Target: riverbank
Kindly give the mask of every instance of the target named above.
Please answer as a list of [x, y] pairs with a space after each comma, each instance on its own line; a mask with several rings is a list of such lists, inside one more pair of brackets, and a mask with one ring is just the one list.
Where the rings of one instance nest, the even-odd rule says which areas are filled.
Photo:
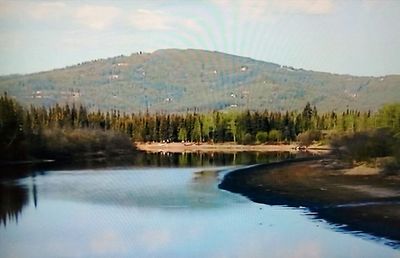
[[[294, 153], [299, 151], [297, 144], [287, 144], [269, 145], [265, 144], [253, 145], [243, 145], [232, 143], [199, 143], [201, 144], [193, 143], [135, 143], [135, 147], [139, 150], [150, 152], [170, 152], [174, 153], [191, 152], [225, 152], [229, 153], [238, 152], [248, 151], [261, 152], [292, 152]], [[315, 145], [301, 151], [306, 151], [324, 154], [329, 152], [330, 150], [328, 146], [317, 146]]]
[[369, 168], [366, 174], [363, 167], [354, 167], [330, 158], [319, 158], [314, 160], [306, 159], [267, 164], [236, 170], [226, 175], [219, 186], [222, 189], [241, 194], [256, 202], [272, 205], [285, 205], [293, 207], [305, 207], [314, 212], [317, 219], [324, 219], [333, 224], [340, 225], [341, 230], [358, 231], [365, 232], [377, 237], [384, 237], [396, 241], [396, 246], [400, 247], [400, 232], [397, 227], [400, 223], [400, 177], [384, 175], [378, 168]]

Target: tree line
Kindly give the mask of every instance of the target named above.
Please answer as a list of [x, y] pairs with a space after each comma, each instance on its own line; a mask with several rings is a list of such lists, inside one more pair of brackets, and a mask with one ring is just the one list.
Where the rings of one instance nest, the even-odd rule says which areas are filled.
[[51, 130], [61, 132], [77, 130], [90, 130], [122, 134], [137, 142], [212, 142], [216, 143], [233, 142], [242, 144], [261, 143], [272, 143], [296, 141], [301, 134], [307, 132], [357, 132], [380, 127], [388, 127], [400, 133], [400, 104], [393, 104], [382, 107], [378, 112], [349, 110], [342, 112], [335, 112], [319, 113], [316, 107], [307, 103], [302, 111], [275, 112], [266, 110], [262, 111], [217, 111], [206, 113], [187, 112], [178, 114], [156, 113], [122, 113], [118, 110], [102, 111], [90, 111], [84, 106], [57, 105], [49, 108], [32, 106], [25, 108], [5, 94], [0, 97], [0, 135], [1, 151], [5, 152], [18, 147], [22, 142], [35, 141], [38, 145], [45, 134]]

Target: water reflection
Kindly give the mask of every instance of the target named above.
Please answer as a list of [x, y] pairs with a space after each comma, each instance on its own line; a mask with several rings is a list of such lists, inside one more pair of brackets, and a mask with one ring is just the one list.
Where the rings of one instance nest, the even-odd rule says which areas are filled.
[[[322, 201], [319, 201], [303, 193], [307, 192], [319, 195], [320, 188], [312, 188], [312, 183], [310, 179], [304, 179], [309, 181], [308, 187], [294, 183], [287, 179], [287, 175], [279, 173], [263, 174], [264, 184], [259, 184], [258, 187], [248, 182], [256, 182], [260, 179], [247, 179], [249, 170], [242, 171], [238, 169], [224, 178], [219, 186], [222, 189], [230, 191], [245, 196], [254, 202], [274, 206], [285, 206], [296, 209], [301, 207], [307, 210], [307, 217], [315, 221], [320, 221], [330, 224], [332, 230], [349, 233], [368, 239], [383, 243], [397, 249], [400, 249], [400, 232], [397, 226], [398, 222], [399, 202], [397, 197], [392, 197], [374, 202], [369, 202], [347, 203], [344, 205], [333, 205], [329, 203], [329, 197]], [[296, 173], [295, 169], [289, 172]], [[282, 186], [291, 186], [286, 188]], [[310, 192], [314, 189], [315, 192]]]
[[[154, 153], [138, 152], [133, 156], [118, 157], [114, 160], [93, 160], [65, 163], [23, 164], [15, 166], [3, 167], [0, 176], [0, 218], [5, 226], [9, 220], [18, 221], [24, 206], [28, 204], [30, 191], [33, 204], [36, 208], [38, 201], [38, 187], [35, 181], [35, 176], [43, 176], [50, 171], [92, 169], [107, 167], [123, 167], [130, 166], [150, 168], [167, 167], [171, 168], [180, 167], [201, 167], [228, 166], [259, 163], [266, 163], [279, 160], [293, 158], [294, 154], [287, 152], [272, 152], [266, 153], [250, 152], [228, 153], [214, 152], [201, 153]], [[215, 187], [215, 181], [218, 173], [209, 171], [195, 173], [192, 179], [181, 177], [188, 182], [176, 182], [173, 193], [161, 184], [148, 186], [147, 179], [139, 177], [133, 180], [137, 183], [134, 187], [127, 185], [115, 188], [102, 184], [102, 180], [108, 180], [107, 176], [101, 177], [99, 172], [87, 174], [87, 178], [77, 179], [68, 175], [64, 177], [58, 177], [58, 181], [51, 182], [52, 177], [38, 184], [42, 184], [41, 194], [50, 193], [54, 196], [96, 203], [107, 203], [112, 205], [170, 207], [217, 207], [221, 202], [214, 198], [219, 196]], [[168, 181], [170, 175], [165, 178], [165, 174], [160, 174], [151, 180], [155, 182], [162, 180]], [[17, 179], [27, 178], [24, 184], [20, 184]]]
[[246, 165], [262, 163], [266, 163], [295, 158], [296, 157], [311, 155], [307, 153], [300, 153], [296, 154], [288, 152], [242, 152], [234, 153], [210, 152], [172, 153], [166, 152], [150, 153], [139, 151], [133, 155], [116, 157], [112, 159], [92, 159], [69, 162], [49, 162], [34, 164], [25, 164], [10, 166], [1, 166], [0, 182], [9, 179], [14, 179], [23, 178], [28, 176], [43, 175], [48, 171], [63, 170], [72, 170], [93, 169], [112, 168], [137, 167], [155, 168], [160, 167], [172, 168], [181, 167], [206, 167], [225, 166]]
[[199, 167], [222, 166], [247, 165], [261, 163], [266, 163], [298, 157], [300, 155], [311, 155], [306, 153], [302, 153], [296, 154], [288, 152], [241, 152], [235, 153], [209, 152], [171, 153], [167, 152], [149, 153], [138, 151], [134, 155], [126, 156], [122, 156], [107, 160], [103, 159], [81, 161], [64, 163], [49, 163], [32, 166], [27, 166], [19, 170], [32, 171], [65, 170], [67, 169], [71, 170], [75, 169], [115, 167], [129, 167], [133, 166], [138, 167], [168, 167], [172, 168], [179, 167]]
[[0, 183], [0, 216], [7, 229], [0, 227], [0, 249], [3, 257], [56, 257], [62, 254], [69, 257], [273, 257], [345, 257], [350, 249], [357, 257], [396, 257], [397, 253], [390, 248], [350, 236], [335, 232], [330, 228], [324, 228], [325, 222], [310, 220], [307, 211], [279, 206], [271, 206], [254, 203], [239, 195], [220, 190], [217, 186], [221, 179], [230, 167], [215, 167], [216, 164], [227, 166], [246, 164], [261, 161], [265, 162], [291, 157], [286, 154], [275, 155], [239, 154], [196, 155], [192, 153], [187, 155], [167, 154], [141, 154], [133, 159], [138, 161], [133, 167], [103, 168], [95, 168], [74, 170], [63, 167], [32, 169], [21, 178], [3, 179]]
[[[225, 170], [222, 168], [215, 170], [210, 169], [202, 171], [198, 168], [128, 168], [130, 169], [102, 170], [57, 171], [47, 173], [45, 176], [38, 177], [37, 183], [33, 189], [39, 188], [38, 195], [42, 198], [61, 200], [69, 200], [89, 203], [122, 207], [135, 207], [164, 209], [177, 208], [184, 209], [219, 208], [227, 204], [226, 193], [222, 193], [217, 187], [219, 180], [218, 173]], [[18, 181], [23, 184], [29, 184], [29, 178]]]
[[312, 221], [304, 215], [307, 211], [278, 206], [267, 206], [251, 202], [242, 196], [219, 190], [216, 185], [227, 170], [210, 168], [203, 170], [196, 168], [132, 168], [128, 169], [79, 170], [75, 171], [51, 171], [43, 175], [21, 179], [14, 182], [31, 190], [33, 203], [33, 185], [36, 185], [37, 200], [40, 204], [36, 210], [33, 205], [25, 205], [24, 214], [18, 225], [11, 223], [7, 225], [7, 229], [0, 228], [0, 248], [4, 257], [57, 257], [61, 254], [68, 257], [266, 257], [323, 257], [347, 257], [350, 249], [356, 257], [396, 257], [396, 251], [355, 237], [338, 233], [324, 227], [325, 223], [321, 221]]
[[18, 223], [18, 219], [21, 214], [23, 209], [25, 205], [27, 205], [29, 201], [28, 190], [24, 187], [18, 185], [12, 184], [6, 184], [0, 183], [0, 219], [5, 227], [9, 222], [14, 222]]

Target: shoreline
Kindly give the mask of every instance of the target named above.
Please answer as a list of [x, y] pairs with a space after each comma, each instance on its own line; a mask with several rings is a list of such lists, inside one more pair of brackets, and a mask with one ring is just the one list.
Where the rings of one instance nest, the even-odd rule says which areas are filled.
[[224, 152], [228, 153], [243, 152], [289, 152], [296, 153], [300, 151], [306, 151], [319, 154], [327, 154], [332, 150], [327, 146], [318, 146], [314, 145], [306, 149], [298, 149], [298, 145], [293, 143], [291, 144], [281, 144], [273, 145], [269, 144], [251, 145], [244, 145], [232, 143], [199, 143], [201, 144], [193, 143], [142, 143], [136, 142], [134, 144], [137, 149], [142, 151], [151, 152], [169, 152], [173, 153], [192, 152]]
[[313, 218], [325, 220], [329, 223], [349, 232], [362, 232], [378, 238], [384, 237], [389, 240], [389, 244], [396, 248], [400, 248], [400, 232], [397, 227], [400, 223], [400, 176], [386, 176], [377, 169], [372, 173], [363, 173], [363, 166], [340, 168], [332, 168], [332, 164], [337, 161], [326, 157], [298, 159], [255, 166], [248, 168], [240, 168], [226, 174], [218, 187], [231, 192], [240, 194], [255, 202], [270, 205], [283, 205], [296, 208], [305, 207], [315, 214]]

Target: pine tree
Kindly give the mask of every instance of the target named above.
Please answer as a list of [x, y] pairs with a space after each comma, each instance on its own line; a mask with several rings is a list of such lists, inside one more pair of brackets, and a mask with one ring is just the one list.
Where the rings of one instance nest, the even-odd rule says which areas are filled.
[[309, 102], [308, 101], [302, 113], [302, 128], [300, 128], [304, 131], [306, 131], [312, 128], [312, 126], [311, 122], [313, 114], [313, 109], [312, 111], [311, 106]]
[[202, 141], [202, 137], [201, 126], [200, 121], [198, 116], [197, 115], [194, 123], [194, 127], [192, 132], [192, 136], [191, 140], [194, 142], [200, 142]]

